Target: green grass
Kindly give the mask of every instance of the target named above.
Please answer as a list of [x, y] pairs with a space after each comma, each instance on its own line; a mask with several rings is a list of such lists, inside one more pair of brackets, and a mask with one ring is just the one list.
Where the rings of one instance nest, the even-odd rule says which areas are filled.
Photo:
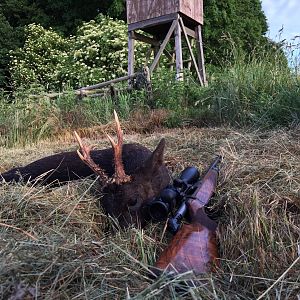
[[[174, 74], [161, 68], [152, 78], [154, 98], [153, 103], [149, 103], [144, 91], [122, 92], [115, 100], [110, 97], [83, 98], [79, 100], [72, 91], [66, 91], [55, 98], [49, 98], [41, 87], [33, 87], [16, 91], [12, 100], [7, 101], [3, 95], [0, 101], [0, 144], [7, 146], [35, 143], [41, 140], [54, 137], [68, 130], [80, 129], [107, 124], [111, 119], [112, 113], [115, 108], [123, 120], [127, 120], [137, 128], [136, 121], [146, 122], [149, 114], [153, 114], [150, 107], [155, 109], [161, 117], [161, 111], [165, 111], [165, 117], [160, 120], [160, 126], [175, 127], [194, 126], [231, 125], [238, 127], [249, 126], [256, 128], [297, 127], [300, 123], [300, 79], [296, 71], [297, 67], [289, 68], [280, 53], [264, 53], [256, 54], [246, 57], [236, 52], [233, 60], [219, 69], [208, 71], [209, 87], [200, 87], [191, 74], [185, 73], [185, 82], [176, 82]], [[140, 117], [135, 121], [134, 115], [145, 115], [144, 120]], [[141, 123], [141, 131], [148, 131]]]
[[137, 107], [142, 108], [144, 103], [135, 99], [137, 95], [125, 94], [119, 95], [117, 104], [111, 97], [97, 98], [86, 98], [83, 100], [78, 99], [72, 91], [67, 91], [61, 94], [54, 99], [50, 98], [44, 93], [39, 90], [37, 95], [32, 94], [36, 92], [35, 88], [28, 91], [19, 91], [15, 96], [14, 100], [1, 99], [0, 104], [0, 130], [1, 134], [0, 141], [0, 145], [4, 145], [9, 147], [20, 144], [22, 145], [34, 143], [39, 141], [59, 135], [66, 130], [72, 130], [80, 128], [87, 128], [97, 125], [106, 124], [111, 121], [113, 110], [117, 110], [121, 118], [128, 118], [131, 112]]
[[217, 114], [217, 120], [221, 123], [227, 123], [236, 124], [240, 126], [249, 125], [253, 125], [266, 127], [281, 126], [287, 126], [299, 124], [300, 116], [300, 82], [298, 77], [279, 58], [275, 57], [264, 56], [259, 58], [251, 57], [247, 61], [239, 59], [235, 60], [233, 64], [228, 67], [220, 74], [216, 74], [216, 78], [206, 92], [207, 96], [206, 98], [210, 98]]

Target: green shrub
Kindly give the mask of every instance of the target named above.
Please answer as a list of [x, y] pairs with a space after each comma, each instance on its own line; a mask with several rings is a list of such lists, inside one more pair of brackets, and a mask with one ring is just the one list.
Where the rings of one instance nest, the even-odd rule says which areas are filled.
[[[22, 86], [27, 88], [32, 84], [41, 84], [48, 90], [52, 89], [59, 90], [68, 86], [73, 88], [77, 88], [81, 86], [90, 85], [121, 76], [126, 75], [127, 71], [127, 27], [123, 21], [115, 20], [111, 18], [99, 15], [96, 19], [82, 24], [78, 29], [76, 36], [64, 38], [51, 29], [47, 30], [40, 25], [32, 24], [26, 27], [26, 41], [24, 47], [11, 53], [12, 62], [10, 70], [15, 88]], [[146, 45], [142, 43], [136, 43], [136, 57], [137, 65], [142, 65], [143, 58], [146, 49]]]
[[24, 47], [12, 52], [12, 60], [10, 69], [13, 83], [15, 88], [22, 86], [29, 88], [33, 84], [39, 83], [49, 89], [60, 88], [62, 84], [60, 81], [60, 73], [66, 64], [69, 50], [71, 46], [70, 40], [64, 38], [52, 30], [46, 30], [40, 25], [32, 24], [25, 27], [26, 39]]

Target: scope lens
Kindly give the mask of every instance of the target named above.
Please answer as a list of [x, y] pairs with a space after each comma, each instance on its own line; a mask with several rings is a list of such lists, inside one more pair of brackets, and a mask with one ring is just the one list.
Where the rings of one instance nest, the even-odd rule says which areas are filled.
[[161, 201], [157, 201], [152, 203], [151, 204], [149, 207], [149, 214], [152, 219], [156, 221], [163, 221], [167, 219], [169, 212], [169, 206], [168, 204]]

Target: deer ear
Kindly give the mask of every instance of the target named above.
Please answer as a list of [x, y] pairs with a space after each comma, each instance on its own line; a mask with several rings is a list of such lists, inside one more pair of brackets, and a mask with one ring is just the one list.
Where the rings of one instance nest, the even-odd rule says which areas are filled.
[[143, 169], [142, 167], [143, 175], [145, 175], [151, 177], [157, 172], [159, 168], [164, 162], [164, 153], [165, 143], [165, 139], [161, 139], [155, 150], [153, 151], [152, 155], [148, 158], [144, 164]]

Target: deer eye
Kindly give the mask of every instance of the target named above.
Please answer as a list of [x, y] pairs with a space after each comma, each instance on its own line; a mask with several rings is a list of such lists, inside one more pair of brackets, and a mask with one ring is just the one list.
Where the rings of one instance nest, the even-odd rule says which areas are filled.
[[132, 210], [139, 208], [142, 201], [140, 199], [136, 198], [135, 199], [131, 199], [128, 203], [128, 207], [131, 211]]

